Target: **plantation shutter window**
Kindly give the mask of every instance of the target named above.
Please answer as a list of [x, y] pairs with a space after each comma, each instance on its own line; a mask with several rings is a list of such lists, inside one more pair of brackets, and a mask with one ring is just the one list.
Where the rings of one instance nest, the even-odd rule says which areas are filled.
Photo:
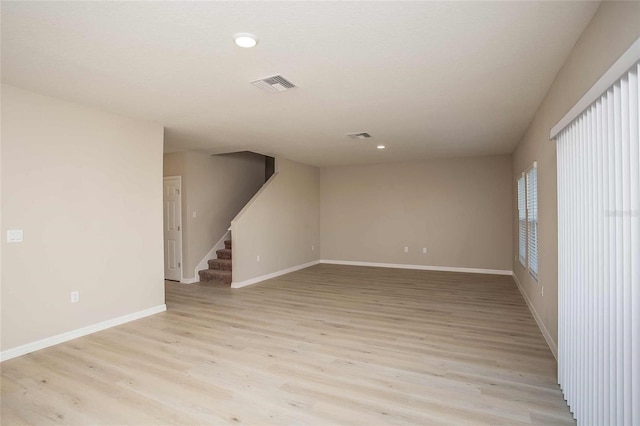
[[527, 260], [527, 266], [531, 275], [537, 279], [538, 273], [538, 208], [537, 185], [537, 164], [534, 162], [533, 166], [526, 174], [527, 217], [527, 238], [528, 242], [527, 247], [528, 251]]
[[526, 252], [527, 248], [526, 235], [527, 231], [526, 214], [526, 201], [525, 178], [523, 173], [517, 182], [518, 194], [518, 207], [519, 229], [519, 260], [522, 266], [526, 267]]

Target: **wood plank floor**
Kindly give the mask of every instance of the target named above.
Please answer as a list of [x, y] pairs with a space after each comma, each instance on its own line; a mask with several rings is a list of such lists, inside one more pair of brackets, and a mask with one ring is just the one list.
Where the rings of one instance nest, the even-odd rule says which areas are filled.
[[168, 311], [1, 363], [1, 425], [34, 424], [243, 424], [262, 425], [281, 424], [348, 425], [419, 424], [574, 425], [556, 382], [556, 363], [511, 277], [329, 265], [322, 264], [239, 290], [170, 283], [166, 285]]

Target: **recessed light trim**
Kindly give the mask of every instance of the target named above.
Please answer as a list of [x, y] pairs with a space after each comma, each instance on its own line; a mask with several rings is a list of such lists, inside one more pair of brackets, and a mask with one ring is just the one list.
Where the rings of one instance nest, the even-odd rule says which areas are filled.
[[254, 34], [248, 33], [237, 33], [233, 36], [236, 45], [240, 47], [247, 48], [251, 48], [257, 45], [258, 39]]
[[377, 145], [376, 149], [377, 147], [377, 149], [382, 150], [386, 148], [386, 146], [384, 145]]

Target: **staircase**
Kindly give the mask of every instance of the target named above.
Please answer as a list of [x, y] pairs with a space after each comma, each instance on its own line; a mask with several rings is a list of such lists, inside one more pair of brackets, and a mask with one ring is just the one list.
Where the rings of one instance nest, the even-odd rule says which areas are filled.
[[224, 241], [225, 248], [216, 251], [217, 259], [208, 260], [209, 269], [199, 271], [200, 283], [206, 285], [210, 285], [218, 287], [230, 287], [232, 280], [232, 249], [232, 244], [231, 240]]

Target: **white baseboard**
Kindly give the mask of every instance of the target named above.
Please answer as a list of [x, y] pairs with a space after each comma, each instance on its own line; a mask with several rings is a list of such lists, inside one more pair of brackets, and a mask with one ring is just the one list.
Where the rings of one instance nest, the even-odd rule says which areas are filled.
[[539, 328], [557, 362], [558, 356], [558, 351], [557, 344], [553, 340], [550, 334], [536, 310], [534, 306], [515, 273], [513, 273], [513, 277], [515, 282], [527, 305]]
[[10, 349], [0, 352], [0, 362], [5, 361], [23, 355], [81, 337], [90, 334], [113, 327], [132, 321], [158, 313], [166, 311], [166, 305], [162, 304], [154, 307], [122, 316], [85, 327], [60, 334]]
[[280, 276], [289, 273], [309, 267], [317, 264], [321, 262], [320, 260], [310, 262], [289, 268], [265, 275], [239, 282], [232, 282], [231, 287], [234, 288], [239, 288], [258, 283], [262, 281]]
[[182, 284], [192, 284], [198, 282], [199, 282], [199, 278], [184, 278], [179, 282]]
[[371, 262], [349, 261], [331, 260], [323, 259], [319, 261], [321, 263], [343, 265], [393, 268], [404, 269], [424, 270], [441, 271], [452, 272], [475, 273], [501, 275], [511, 275], [514, 273], [509, 270], [481, 269], [475, 268], [451, 267], [435, 266], [422, 265], [404, 264], [380, 263]]

